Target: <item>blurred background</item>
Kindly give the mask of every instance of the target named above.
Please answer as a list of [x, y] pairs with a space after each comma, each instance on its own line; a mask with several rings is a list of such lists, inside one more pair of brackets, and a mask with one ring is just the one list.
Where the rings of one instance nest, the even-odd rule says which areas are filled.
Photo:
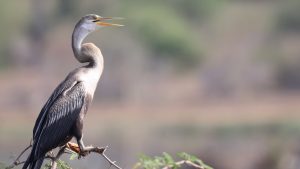
[[[30, 0], [0, 1], [0, 161], [8, 164], [28, 145], [31, 138], [33, 125], [40, 110], [58, 83], [64, 79], [68, 72], [80, 65], [74, 58], [71, 48], [71, 35], [75, 24], [84, 14], [93, 13], [103, 16], [119, 16], [127, 19], [118, 22], [127, 26], [119, 28], [104, 28], [88, 37], [86, 41], [94, 43], [101, 48], [105, 62], [105, 67], [91, 107], [85, 120], [84, 132], [86, 145], [109, 146], [108, 155], [125, 169], [132, 167], [140, 154], [159, 155], [163, 152], [168, 152], [173, 155], [182, 151], [196, 155], [216, 169], [300, 169], [300, 2], [296, 0], [277, 1], [273, 0], [208, 0], [148, 0], [90, 0], [84, 1], [74, 0], [54, 1]], [[98, 169], [110, 166], [98, 156], [92, 155], [84, 159], [72, 161], [71, 167], [84, 169]]]

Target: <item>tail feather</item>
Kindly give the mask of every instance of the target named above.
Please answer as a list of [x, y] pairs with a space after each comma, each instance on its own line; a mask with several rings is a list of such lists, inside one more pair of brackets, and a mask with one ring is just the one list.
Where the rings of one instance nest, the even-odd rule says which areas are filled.
[[30, 169], [40, 169], [43, 163], [44, 159], [44, 157], [41, 158], [36, 161], [31, 165], [30, 164]]
[[44, 156], [38, 159], [39, 160], [34, 160], [33, 153], [31, 152], [23, 166], [22, 169], [27, 169], [29, 166], [29, 169], [40, 169], [43, 163], [45, 157]]
[[23, 166], [22, 169], [27, 169], [30, 164], [31, 164], [33, 160], [33, 157], [32, 150], [28, 157]]

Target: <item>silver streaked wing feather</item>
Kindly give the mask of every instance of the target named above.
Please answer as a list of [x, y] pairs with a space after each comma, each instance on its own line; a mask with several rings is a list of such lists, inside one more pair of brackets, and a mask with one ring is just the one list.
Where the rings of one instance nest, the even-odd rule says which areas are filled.
[[76, 83], [65, 95], [61, 95], [57, 97], [57, 98], [47, 110], [47, 115], [45, 116], [45, 120], [42, 127], [41, 126], [41, 131], [37, 133], [36, 138], [36, 143], [35, 156], [37, 157], [49, 150], [56, 147], [70, 134], [72, 126], [75, 124], [78, 117], [81, 111], [85, 101], [85, 91], [82, 83]]
[[38, 134], [41, 130], [41, 125], [42, 127], [45, 120], [45, 118], [49, 109], [58, 97], [62, 94], [67, 90], [68, 90], [73, 87], [76, 83], [76, 81], [68, 80], [66, 80], [59, 84], [45, 104], [40, 112], [38, 117], [35, 123], [35, 125], [33, 129], [33, 140], [35, 139]]

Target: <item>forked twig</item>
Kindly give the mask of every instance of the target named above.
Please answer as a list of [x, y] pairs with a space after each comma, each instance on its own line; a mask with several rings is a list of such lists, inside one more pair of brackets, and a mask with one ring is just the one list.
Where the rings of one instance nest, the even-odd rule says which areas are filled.
[[102, 151], [104, 152], [100, 154], [110, 163], [111, 167], [112, 165], [118, 169], [123, 169], [117, 165], [116, 162], [117, 161], [113, 161], [106, 156], [105, 153], [104, 153], [107, 148], [107, 146], [104, 151]]
[[21, 156], [30, 148], [32, 147], [32, 146], [31, 142], [29, 146], [28, 146], [21, 152], [13, 163], [5, 168], [6, 169], [10, 169], [14, 168], [14, 167], [19, 165], [25, 163], [25, 161], [20, 161]]

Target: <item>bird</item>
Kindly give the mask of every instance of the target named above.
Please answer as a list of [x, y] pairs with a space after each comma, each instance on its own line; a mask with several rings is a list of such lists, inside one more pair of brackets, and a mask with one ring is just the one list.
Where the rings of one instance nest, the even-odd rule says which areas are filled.
[[83, 142], [83, 120], [92, 101], [99, 80], [103, 70], [103, 56], [100, 49], [94, 43], [83, 43], [83, 40], [91, 33], [103, 27], [112, 26], [123, 26], [123, 25], [107, 22], [105, 21], [117, 19], [113, 17], [104, 17], [94, 14], [89, 14], [82, 17], [75, 26], [72, 36], [72, 48], [75, 58], [81, 63], [87, 63], [85, 65], [75, 69], [69, 73], [66, 77], [55, 89], [41, 110], [37, 118], [33, 129], [32, 148], [30, 153], [22, 168], [23, 169], [40, 169], [47, 153], [53, 149], [63, 146], [67, 143], [74, 137], [78, 144], [80, 150], [80, 154], [85, 155], [91, 150], [91, 147], [85, 146]]

